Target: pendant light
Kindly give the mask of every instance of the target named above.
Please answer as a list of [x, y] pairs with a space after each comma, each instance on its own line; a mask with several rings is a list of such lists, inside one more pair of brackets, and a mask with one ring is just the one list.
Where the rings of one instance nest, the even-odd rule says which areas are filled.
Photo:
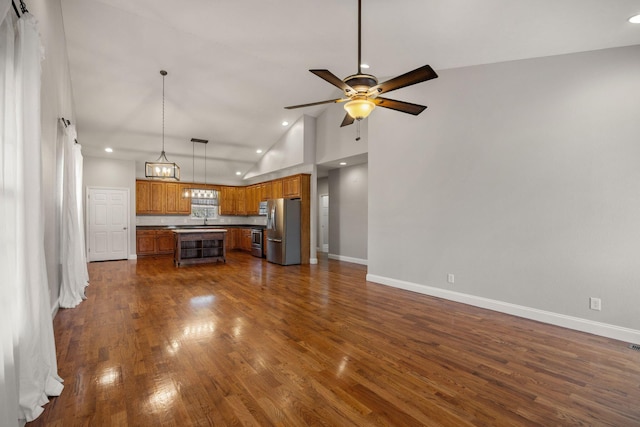
[[159, 72], [162, 76], [163, 85], [162, 98], [162, 150], [158, 159], [154, 162], [145, 162], [145, 177], [156, 179], [170, 179], [178, 181], [180, 180], [180, 169], [177, 164], [171, 162], [167, 159], [164, 148], [164, 104], [165, 96], [164, 85], [165, 77], [168, 73], [164, 69]]
[[[191, 138], [192, 143], [193, 159], [193, 168], [192, 181], [195, 181], [194, 175], [195, 173], [195, 142], [205, 144], [204, 169], [204, 181], [205, 188], [197, 188], [195, 187], [187, 189], [183, 192], [183, 198], [202, 199], [216, 199], [219, 193], [215, 190], [209, 189], [206, 188], [206, 163], [207, 159], [206, 150], [208, 140], [201, 139], [195, 138]], [[204, 204], [210, 204], [209, 202]]]

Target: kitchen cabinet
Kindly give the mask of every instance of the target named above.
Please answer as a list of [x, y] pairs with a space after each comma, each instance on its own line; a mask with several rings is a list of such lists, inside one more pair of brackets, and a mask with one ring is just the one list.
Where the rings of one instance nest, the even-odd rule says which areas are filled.
[[156, 248], [155, 250], [156, 241], [155, 230], [147, 230], [143, 231], [136, 231], [136, 251], [138, 256], [149, 255], [155, 255]]
[[246, 209], [247, 215], [258, 215], [259, 213], [260, 191], [261, 185], [257, 184], [253, 185], [247, 187], [246, 190], [247, 210]]
[[251, 251], [251, 243], [252, 245], [251, 236], [251, 228], [228, 228], [227, 231], [227, 242], [226, 246], [228, 250], [241, 250], [249, 252]]
[[191, 211], [191, 203], [190, 198], [183, 198], [182, 194], [186, 189], [191, 187], [191, 184], [186, 184], [145, 180], [136, 180], [136, 215], [190, 215]]
[[271, 198], [275, 199], [284, 197], [283, 196], [283, 183], [281, 179], [277, 180], [275, 180], [271, 181]]
[[166, 202], [165, 203], [165, 214], [190, 215], [191, 213], [191, 201], [190, 197], [183, 197], [183, 193], [193, 186], [191, 184], [165, 183]]
[[236, 204], [235, 215], [247, 215], [247, 208], [246, 187], [236, 187]]
[[227, 186], [223, 186], [220, 188], [219, 211], [220, 215], [236, 215], [236, 193], [237, 195], [236, 187]]
[[151, 229], [147, 230], [136, 230], [136, 252], [138, 256], [170, 255], [173, 254], [174, 248], [174, 242], [173, 233], [171, 230], [161, 229], [156, 230]]
[[156, 238], [157, 254], [161, 255], [164, 254], [173, 254], [174, 248], [174, 238], [172, 230], [156, 230]]
[[136, 183], [136, 215], [149, 214], [164, 214], [165, 209], [166, 195], [165, 183], [163, 182], [138, 180]]
[[271, 181], [260, 184], [260, 195], [259, 200], [261, 201], [265, 201], [272, 198], [272, 189], [273, 185]]
[[243, 229], [239, 229], [240, 233], [240, 248], [241, 250], [250, 252], [251, 250], [251, 243], [252, 245], [251, 237], [251, 229], [249, 228], [241, 228]]
[[282, 197], [287, 198], [301, 198], [301, 178], [300, 174], [295, 176], [287, 177], [282, 179], [282, 183], [283, 193]]

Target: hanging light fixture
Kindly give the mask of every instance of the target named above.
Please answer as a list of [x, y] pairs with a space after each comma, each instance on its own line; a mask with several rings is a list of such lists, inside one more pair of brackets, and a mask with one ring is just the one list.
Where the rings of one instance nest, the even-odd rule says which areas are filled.
[[180, 180], [180, 169], [177, 164], [170, 162], [167, 158], [164, 149], [164, 99], [165, 101], [164, 84], [165, 77], [168, 73], [164, 69], [160, 71], [163, 80], [162, 103], [162, 150], [160, 156], [155, 162], [145, 162], [145, 175], [147, 178], [164, 179], [172, 179], [178, 181]]
[[[216, 199], [219, 193], [215, 190], [203, 188], [188, 188], [183, 193], [183, 198], [202, 199]], [[204, 183], [206, 187], [206, 160], [207, 162], [206, 149], [208, 140], [201, 139], [195, 138], [191, 138], [192, 144], [193, 157], [192, 164], [193, 170], [192, 181], [195, 181], [195, 142], [205, 144], [204, 169]]]

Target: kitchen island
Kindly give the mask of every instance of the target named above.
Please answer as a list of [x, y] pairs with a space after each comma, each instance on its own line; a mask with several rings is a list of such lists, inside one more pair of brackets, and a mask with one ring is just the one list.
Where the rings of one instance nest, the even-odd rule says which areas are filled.
[[174, 263], [177, 267], [187, 264], [212, 263], [219, 261], [226, 262], [226, 229], [198, 228], [173, 230], [175, 246], [174, 255]]

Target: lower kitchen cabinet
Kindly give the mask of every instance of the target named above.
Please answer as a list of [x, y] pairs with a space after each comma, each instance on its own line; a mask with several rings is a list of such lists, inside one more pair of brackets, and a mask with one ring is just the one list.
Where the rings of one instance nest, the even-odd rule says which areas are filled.
[[146, 230], [140, 230], [136, 231], [136, 252], [138, 256], [169, 255], [173, 255], [174, 249], [174, 239], [172, 230], [162, 229], [148, 229]]
[[251, 228], [229, 228], [227, 232], [227, 250], [241, 250], [249, 252], [251, 251]]
[[138, 256], [151, 255], [156, 255], [156, 248], [155, 250], [156, 243], [156, 237], [155, 230], [146, 230], [142, 231], [136, 231], [136, 251]]
[[157, 230], [156, 234], [157, 254], [173, 254], [174, 250], [174, 240], [173, 231], [169, 230]]

